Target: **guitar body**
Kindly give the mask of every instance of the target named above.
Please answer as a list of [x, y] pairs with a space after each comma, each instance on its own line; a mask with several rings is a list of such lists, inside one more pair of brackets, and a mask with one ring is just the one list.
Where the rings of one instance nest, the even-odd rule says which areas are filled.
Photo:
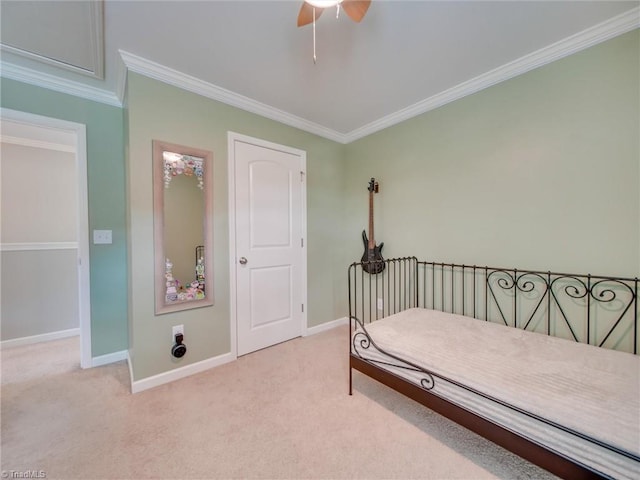
[[364, 246], [364, 252], [361, 260], [363, 269], [366, 272], [370, 274], [379, 274], [384, 270], [386, 265], [382, 256], [381, 252], [384, 245], [384, 242], [379, 245], [369, 249], [369, 241], [367, 237], [366, 231], [363, 230], [362, 235]]

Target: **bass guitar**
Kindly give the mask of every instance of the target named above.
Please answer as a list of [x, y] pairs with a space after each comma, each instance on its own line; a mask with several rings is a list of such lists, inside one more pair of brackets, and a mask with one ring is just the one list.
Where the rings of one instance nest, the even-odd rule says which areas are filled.
[[384, 243], [380, 243], [377, 247], [374, 238], [374, 201], [373, 203], [374, 194], [379, 192], [379, 186], [375, 179], [371, 178], [368, 188], [369, 194], [369, 238], [367, 238], [367, 233], [363, 229], [362, 236], [364, 247], [364, 253], [361, 260], [363, 264], [363, 270], [370, 274], [380, 274], [385, 268], [385, 263], [381, 253]]

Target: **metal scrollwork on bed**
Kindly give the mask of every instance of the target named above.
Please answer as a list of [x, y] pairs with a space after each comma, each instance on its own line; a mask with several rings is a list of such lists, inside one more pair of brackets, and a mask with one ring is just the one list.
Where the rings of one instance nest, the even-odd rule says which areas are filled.
[[[484, 268], [487, 272], [486, 280], [491, 299], [499, 313], [499, 319], [506, 325], [529, 330], [536, 316], [545, 319], [545, 333], [552, 335], [552, 322], [554, 311], [557, 316], [556, 320], [566, 329], [566, 336], [575, 341], [602, 347], [617, 349], [615, 345], [608, 345], [607, 341], [614, 338], [616, 333], [630, 327], [634, 329], [632, 352], [637, 354], [637, 279], [621, 279], [563, 274], [510, 271]], [[497, 287], [505, 291], [510, 291], [514, 305], [513, 325], [503, 311], [504, 301], [499, 301], [499, 295], [493, 290]], [[538, 296], [534, 307], [527, 315], [517, 311], [518, 293]], [[578, 305], [584, 309], [584, 314], [581, 318], [568, 314], [567, 309]], [[598, 320], [607, 324], [601, 327], [599, 333], [595, 328]], [[635, 315], [628, 315], [635, 304], [636, 310]], [[582, 320], [584, 325], [575, 325], [576, 320]], [[485, 310], [485, 319], [490, 316]], [[486, 302], [487, 309], [492, 302]], [[620, 332], [623, 336], [628, 332]]]
[[[351, 318], [352, 322], [356, 322], [357, 326], [357, 330], [352, 337], [352, 352], [363, 360], [373, 364], [391, 366], [415, 372], [420, 375], [419, 382], [422, 388], [429, 390], [433, 389], [435, 385], [435, 381], [432, 373], [419, 366], [398, 357], [378, 347], [366, 331], [366, 327], [356, 318]], [[391, 359], [395, 360], [393, 363], [369, 358], [365, 359], [360, 353], [358, 346], [365, 351], [371, 348]]]

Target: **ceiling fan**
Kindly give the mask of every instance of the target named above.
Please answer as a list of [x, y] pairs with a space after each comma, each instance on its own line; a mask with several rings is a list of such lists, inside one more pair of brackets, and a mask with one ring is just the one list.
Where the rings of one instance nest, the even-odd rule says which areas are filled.
[[349, 17], [356, 22], [360, 22], [366, 13], [372, 0], [306, 0], [303, 4], [298, 15], [297, 24], [298, 27], [313, 23], [319, 18], [325, 8], [336, 7], [338, 13], [341, 7]]

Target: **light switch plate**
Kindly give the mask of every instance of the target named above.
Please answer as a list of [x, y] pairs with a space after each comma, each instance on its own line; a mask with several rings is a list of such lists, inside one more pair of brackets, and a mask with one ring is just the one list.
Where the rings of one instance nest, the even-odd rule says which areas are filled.
[[93, 244], [112, 244], [112, 230], [93, 230]]

